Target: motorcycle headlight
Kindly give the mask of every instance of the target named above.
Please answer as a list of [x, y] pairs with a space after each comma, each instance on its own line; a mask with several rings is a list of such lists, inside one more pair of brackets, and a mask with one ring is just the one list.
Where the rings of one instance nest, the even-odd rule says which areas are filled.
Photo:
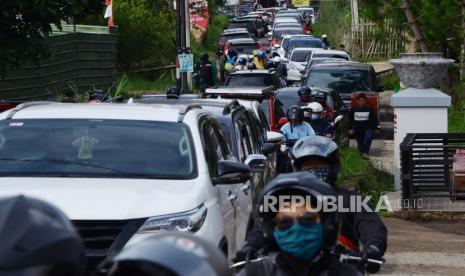
[[193, 210], [181, 213], [170, 215], [155, 217], [148, 218], [143, 225], [139, 228], [138, 233], [146, 233], [155, 232], [160, 230], [181, 231], [188, 231], [195, 232], [199, 230], [205, 220], [207, 213], [207, 207], [203, 204]]

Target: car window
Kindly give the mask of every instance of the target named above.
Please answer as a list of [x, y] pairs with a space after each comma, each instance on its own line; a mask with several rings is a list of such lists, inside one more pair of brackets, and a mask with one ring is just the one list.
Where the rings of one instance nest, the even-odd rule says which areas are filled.
[[293, 51], [292, 55], [291, 56], [291, 61], [298, 62], [304, 62], [306, 61], [308, 56], [313, 52], [309, 51]]
[[4, 120], [0, 125], [0, 176], [15, 175], [27, 176], [62, 177], [70, 176], [77, 177], [136, 178], [175, 179], [191, 179], [197, 174], [194, 146], [189, 130], [186, 125], [177, 123], [124, 120], [55, 119]]
[[274, 84], [273, 80], [273, 76], [269, 74], [238, 74], [236, 75], [230, 75], [225, 85], [225, 86], [236, 87], [265, 87], [270, 86]]
[[223, 134], [219, 127], [215, 124], [209, 119], [204, 119], [201, 124], [201, 133], [204, 152], [208, 167], [209, 168], [210, 176], [217, 176], [217, 162], [221, 160], [226, 160], [230, 159], [230, 152], [229, 147]]
[[321, 68], [323, 69], [316, 68], [314, 67], [310, 72], [306, 84], [308, 87], [312, 87], [327, 88], [332, 89], [337, 92], [350, 93], [360, 91], [372, 91], [372, 80], [368, 70], [356, 69], [346, 69], [342, 70], [337, 68], [331, 69]]
[[291, 39], [289, 38], [285, 38], [284, 37], [282, 46], [285, 51], [287, 51], [289, 44]]
[[323, 48], [323, 46], [321, 40], [313, 39], [293, 39], [295, 40], [291, 40], [289, 45], [289, 49], [300, 48]]
[[286, 112], [283, 105], [279, 100], [275, 98], [273, 105], [274, 112], [275, 122], [278, 123], [280, 118], [285, 117], [286, 117]]
[[260, 103], [262, 104], [260, 104], [263, 111], [266, 117], [268, 123], [271, 123], [270, 116], [270, 101], [269, 99], [265, 99]]

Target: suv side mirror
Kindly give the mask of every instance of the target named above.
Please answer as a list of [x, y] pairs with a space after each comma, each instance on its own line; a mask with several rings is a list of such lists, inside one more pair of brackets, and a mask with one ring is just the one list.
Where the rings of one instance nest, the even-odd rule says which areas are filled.
[[281, 126], [285, 125], [288, 121], [289, 120], [285, 117], [281, 117], [279, 120], [278, 124]]
[[267, 143], [279, 143], [283, 141], [284, 137], [281, 133], [277, 132], [269, 131], [267, 133]]
[[262, 152], [264, 155], [268, 155], [274, 153], [276, 148], [275, 145], [275, 143], [264, 143], [262, 147]]
[[222, 160], [217, 163], [217, 176], [212, 178], [212, 183], [215, 185], [229, 184], [233, 184], [242, 183], [248, 181], [250, 177], [251, 170], [248, 165], [233, 161], [227, 160]]
[[250, 154], [246, 159], [244, 163], [248, 166], [252, 172], [263, 172], [266, 170], [267, 164], [267, 159], [264, 155], [260, 154]]

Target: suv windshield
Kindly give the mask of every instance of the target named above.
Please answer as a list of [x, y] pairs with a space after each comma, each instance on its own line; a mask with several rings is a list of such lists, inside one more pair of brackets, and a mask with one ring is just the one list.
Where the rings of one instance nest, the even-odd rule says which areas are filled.
[[360, 91], [373, 91], [372, 87], [373, 85], [371, 79], [369, 70], [357, 69], [344, 69], [336, 68], [332, 69], [324, 68], [313, 68], [310, 72], [306, 84], [309, 87], [329, 88], [339, 93], [350, 93]]
[[232, 44], [232, 48], [233, 48], [238, 52], [242, 54], [249, 54], [249, 55], [253, 53], [253, 50], [258, 49], [257, 45], [256, 44], [244, 43], [242, 44]]
[[168, 179], [189, 179], [196, 176], [196, 167], [192, 139], [186, 126], [179, 123], [119, 120], [51, 119], [29, 119], [27, 120], [12, 120], [0, 122], [0, 176], [92, 177], [139, 178]]
[[273, 79], [272, 75], [268, 74], [237, 74], [235, 75], [230, 75], [227, 81], [226, 80], [225, 86], [236, 87], [267, 87], [273, 85]]

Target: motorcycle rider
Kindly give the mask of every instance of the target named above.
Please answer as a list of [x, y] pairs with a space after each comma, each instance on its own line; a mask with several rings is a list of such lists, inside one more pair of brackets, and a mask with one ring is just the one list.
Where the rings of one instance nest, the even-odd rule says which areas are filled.
[[323, 48], [328, 49], [332, 48], [331, 47], [331, 45], [328, 39], [328, 36], [325, 34], [323, 34], [321, 38], [323, 44]]
[[19, 195], [10, 197], [4, 197], [0, 199], [0, 242], [1, 246], [0, 255], [0, 275], [9, 276], [23, 275], [32, 276], [83, 276], [85, 263], [83, 245], [79, 235], [75, 230], [66, 216], [56, 207], [39, 199]]
[[159, 232], [148, 236], [134, 244], [125, 248], [117, 255], [113, 259], [107, 276], [130, 276], [134, 275], [141, 276], [203, 276], [208, 275], [215, 276], [232, 275], [226, 259], [221, 251], [215, 246], [189, 232]]
[[196, 71], [198, 75], [199, 89], [202, 94], [204, 94], [206, 89], [207, 88], [213, 86], [214, 84], [213, 69], [212, 64], [209, 59], [209, 55], [206, 53], [202, 53], [200, 57], [199, 61], [196, 65], [195, 71]]
[[284, 78], [287, 79], [287, 66], [284, 64], [283, 64], [281, 59], [279, 55], [278, 53], [278, 55], [273, 57], [273, 61], [274, 67], [279, 74]]
[[[338, 214], [334, 211], [320, 210], [315, 206], [323, 206], [329, 197], [335, 197], [336, 193], [332, 187], [308, 172], [297, 172], [299, 173], [282, 174], [269, 183], [260, 194], [257, 208], [258, 212], [257, 217], [264, 236], [277, 245], [276, 250], [265, 257], [256, 261], [247, 263], [239, 273], [238, 276], [253, 275], [265, 275], [269, 276], [294, 275], [361, 275], [353, 266], [341, 263], [331, 252], [336, 242], [339, 225]], [[290, 198], [298, 196], [304, 198], [306, 204], [300, 205]], [[272, 204], [273, 200], [285, 204]], [[287, 198], [287, 202], [280, 201]]]
[[312, 91], [309, 87], [305, 86], [303, 86], [298, 89], [298, 93], [300, 101], [300, 105], [302, 106], [306, 106], [311, 100], [311, 95]]
[[[355, 191], [337, 187], [336, 182], [341, 166], [339, 151], [337, 144], [328, 138], [320, 136], [311, 136], [303, 138], [296, 142], [291, 152], [292, 164], [294, 171], [307, 171], [312, 173], [335, 188], [337, 194], [343, 197], [343, 207], [350, 207], [350, 197], [360, 195]], [[376, 212], [344, 212], [340, 214], [342, 227], [338, 239], [339, 249], [355, 251], [361, 251], [363, 259], [379, 259], [383, 256], [387, 246], [387, 230], [384, 224]], [[236, 255], [235, 261], [243, 260], [248, 256], [253, 256], [259, 251], [269, 252], [275, 248], [275, 244], [264, 237], [262, 232], [256, 228], [256, 229], [249, 232], [246, 238], [246, 242]], [[380, 270], [380, 265], [368, 263], [365, 269], [371, 273], [375, 273]], [[359, 248], [360, 243], [364, 248]]]
[[253, 64], [255, 68], [255, 69], [260, 70], [264, 70], [265, 68], [265, 64], [266, 54], [265, 52], [261, 50], [256, 50], [258, 51], [254, 51]]
[[[302, 109], [299, 106], [295, 105], [289, 108], [286, 115], [287, 115], [288, 122], [284, 125], [280, 129], [283, 134], [285, 142], [290, 141], [295, 141], [303, 137], [315, 135], [315, 133], [310, 124], [304, 121], [304, 114]], [[281, 152], [287, 152], [288, 147], [285, 143], [281, 147]]]
[[329, 124], [327, 120], [322, 118], [323, 108], [321, 104], [317, 102], [312, 102], [307, 105], [307, 107], [310, 111], [310, 118], [309, 122], [312, 127], [317, 135], [328, 137], [328, 138], [332, 138], [334, 131], [333, 127]]
[[325, 92], [321, 91], [316, 91], [316, 94], [315, 92], [314, 97], [315, 101], [321, 104], [323, 108], [322, 118], [326, 119], [329, 123], [330, 122], [334, 121], [335, 116], [335, 112], [327, 103], [327, 95]]
[[235, 67], [235, 70], [238, 71], [242, 71], [247, 70], [247, 59], [243, 57], [242, 57], [238, 59], [237, 64]]

